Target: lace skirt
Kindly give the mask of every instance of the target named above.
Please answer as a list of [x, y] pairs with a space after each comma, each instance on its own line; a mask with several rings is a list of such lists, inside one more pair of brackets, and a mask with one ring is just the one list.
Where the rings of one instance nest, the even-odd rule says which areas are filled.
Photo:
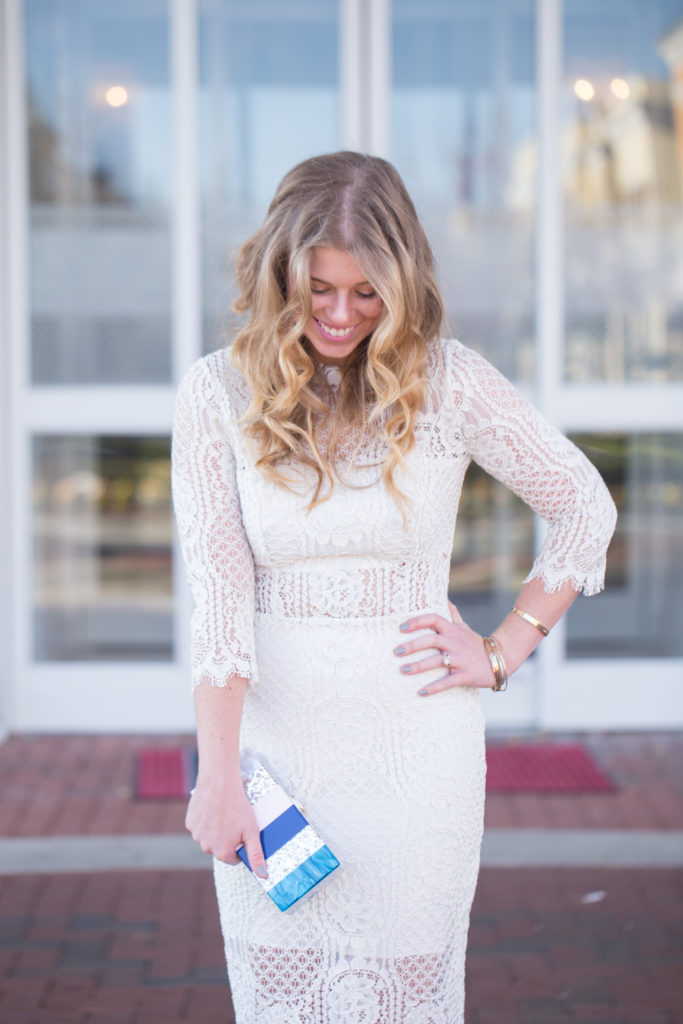
[[342, 863], [326, 885], [290, 915], [280, 913], [245, 867], [215, 862], [215, 880], [237, 1024], [455, 1024], [463, 1020], [465, 952], [470, 908], [476, 882], [483, 825], [485, 767], [484, 726], [478, 691], [464, 688], [421, 699], [415, 692], [439, 671], [405, 678], [392, 651], [400, 641], [399, 618], [299, 620], [258, 613], [256, 622], [259, 680], [248, 691], [243, 724], [243, 742], [261, 753]]

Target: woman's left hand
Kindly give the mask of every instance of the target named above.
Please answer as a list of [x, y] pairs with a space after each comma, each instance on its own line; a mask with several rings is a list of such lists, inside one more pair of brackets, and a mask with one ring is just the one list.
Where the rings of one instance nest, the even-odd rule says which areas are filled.
[[433, 631], [414, 639], [404, 641], [394, 649], [394, 654], [401, 658], [423, 650], [436, 649], [441, 652], [416, 661], [408, 661], [402, 665], [400, 671], [404, 674], [412, 676], [430, 670], [444, 668], [445, 674], [440, 678], [426, 685], [418, 691], [420, 696], [428, 696], [450, 688], [461, 686], [491, 688], [494, 681], [491, 663], [483, 643], [483, 638], [466, 624], [455, 605], [449, 602], [451, 621], [434, 613], [427, 613], [412, 617], [401, 625], [401, 631], [405, 633], [428, 628]]

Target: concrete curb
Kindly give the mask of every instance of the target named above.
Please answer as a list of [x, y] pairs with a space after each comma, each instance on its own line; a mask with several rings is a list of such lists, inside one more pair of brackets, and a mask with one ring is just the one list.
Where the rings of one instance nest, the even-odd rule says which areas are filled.
[[593, 867], [628, 868], [649, 867], [672, 868], [683, 867], [683, 831], [611, 829], [501, 829], [490, 829], [485, 835], [482, 851], [482, 867]]
[[0, 838], [0, 874], [55, 874], [71, 872], [91, 872], [121, 870], [167, 870], [209, 868], [213, 862], [187, 835], [138, 835], [100, 835]]
[[[482, 867], [501, 868], [545, 867], [674, 868], [683, 867], [683, 831], [606, 830], [590, 829], [529, 829], [491, 829], [485, 835], [482, 850]], [[187, 835], [140, 835], [102, 835], [0, 838], [0, 875], [33, 874], [50, 874], [128, 870], [207, 870], [213, 862]]]

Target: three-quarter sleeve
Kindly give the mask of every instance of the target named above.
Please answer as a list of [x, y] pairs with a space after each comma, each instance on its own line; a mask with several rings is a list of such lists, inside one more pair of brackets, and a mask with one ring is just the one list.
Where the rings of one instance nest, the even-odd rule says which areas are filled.
[[253, 679], [256, 675], [254, 651], [254, 571], [252, 554], [244, 530], [236, 481], [234, 452], [230, 440], [230, 410], [226, 394], [208, 359], [201, 359], [192, 366], [181, 382], [176, 399], [172, 447], [172, 475], [174, 507], [181, 548], [195, 605], [191, 626], [193, 687], [203, 681], [222, 686], [234, 675]]
[[446, 371], [456, 406], [459, 425], [467, 452], [475, 462], [513, 491], [547, 523], [548, 529], [527, 580], [540, 578], [546, 591], [551, 592], [566, 584], [591, 596], [603, 588], [607, 548], [615, 527], [616, 509], [602, 478], [584, 454], [532, 406], [509, 381], [482, 357], [456, 341], [446, 346]]

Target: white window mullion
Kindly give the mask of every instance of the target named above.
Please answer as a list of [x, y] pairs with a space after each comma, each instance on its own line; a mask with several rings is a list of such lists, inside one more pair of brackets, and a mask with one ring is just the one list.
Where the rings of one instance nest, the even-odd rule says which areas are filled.
[[28, 174], [25, 89], [24, 0], [6, 0], [2, 5], [3, 28], [3, 106], [5, 161], [7, 207], [5, 214], [6, 239], [4, 245], [6, 264], [3, 270], [6, 291], [2, 327], [5, 334], [2, 351], [4, 378], [9, 391], [3, 404], [9, 433], [8, 489], [11, 496], [4, 513], [9, 521], [2, 523], [3, 535], [11, 544], [7, 553], [10, 605], [2, 616], [2, 647], [5, 652], [9, 693], [3, 694], [3, 717], [10, 728], [16, 725], [17, 686], [25, 677], [30, 655], [31, 547], [31, 524], [27, 509], [30, 496], [30, 448], [26, 410], [26, 396], [29, 382], [28, 247]]
[[339, 52], [342, 113], [342, 138], [344, 147], [385, 157], [389, 156], [390, 142], [391, 53], [391, 0], [340, 0], [339, 15]]
[[536, 347], [538, 393], [537, 402], [544, 411], [552, 411], [561, 386], [564, 324], [563, 239], [563, 218], [561, 168], [559, 155], [560, 133], [560, 97], [562, 62], [562, 27], [563, 7], [562, 0], [536, 0], [536, 64], [538, 107], [538, 167], [536, 225]]
[[342, 141], [343, 148], [353, 150], [362, 150], [364, 146], [363, 85], [363, 47], [362, 0], [339, 0], [339, 58], [340, 78]]
[[182, 373], [201, 352], [200, 213], [198, 167], [198, 0], [172, 0], [170, 10], [171, 24], [171, 80], [173, 100], [174, 176], [172, 220], [172, 319], [174, 380], [178, 380]]
[[[8, 361], [12, 356], [10, 303], [11, 293], [10, 277], [13, 259], [10, 225], [12, 210], [9, 193], [10, 134], [12, 90], [9, 72], [12, 49], [9, 22], [9, 5], [1, 2], [0, 7], [0, 340], [0, 357], [3, 361], [0, 378], [0, 479], [12, 483], [12, 441], [14, 434], [11, 412], [11, 375]], [[12, 592], [12, 574], [11, 510], [5, 501], [0, 506], [0, 577], [8, 584], [0, 590], [0, 742], [11, 728], [11, 698], [10, 681], [12, 677], [12, 620], [14, 608], [10, 596]]]
[[[201, 285], [201, 213], [199, 179], [199, 138], [198, 121], [199, 99], [199, 6], [197, 0], [171, 0], [171, 53], [173, 108], [174, 168], [172, 249], [172, 270], [173, 378], [176, 383], [185, 370], [201, 353], [202, 292]], [[192, 603], [185, 576], [178, 539], [175, 533], [173, 547], [173, 571], [175, 660], [189, 688], [190, 664], [190, 642], [189, 625]]]
[[[536, 223], [536, 257], [535, 261], [536, 315], [537, 405], [555, 420], [554, 412], [561, 387], [564, 320], [562, 255], [563, 243], [563, 223], [561, 169], [559, 155], [563, 9], [562, 0], [536, 0], [536, 73], [538, 104], [538, 169]], [[562, 619], [538, 650], [535, 726], [543, 729], [547, 718], [548, 693], [556, 683], [558, 672], [565, 659], [565, 623]], [[537, 544], [545, 533], [542, 523], [537, 526]]]
[[652, 383], [596, 384], [569, 385], [562, 389], [553, 410], [554, 421], [559, 423], [565, 432], [598, 431], [608, 433], [622, 432], [673, 431], [680, 432], [683, 428], [683, 386], [679, 383]]
[[368, 150], [379, 157], [389, 158], [391, 144], [390, 121], [392, 77], [392, 63], [391, 59], [392, 41], [391, 5], [390, 0], [372, 0], [369, 11], [370, 22], [368, 36], [371, 42], [371, 54], [368, 62], [369, 76], [370, 116]]
[[163, 435], [167, 433], [171, 422], [173, 402], [173, 388], [165, 386], [134, 386], [99, 385], [91, 386], [34, 387], [25, 398], [25, 411], [32, 433], [78, 433]]

